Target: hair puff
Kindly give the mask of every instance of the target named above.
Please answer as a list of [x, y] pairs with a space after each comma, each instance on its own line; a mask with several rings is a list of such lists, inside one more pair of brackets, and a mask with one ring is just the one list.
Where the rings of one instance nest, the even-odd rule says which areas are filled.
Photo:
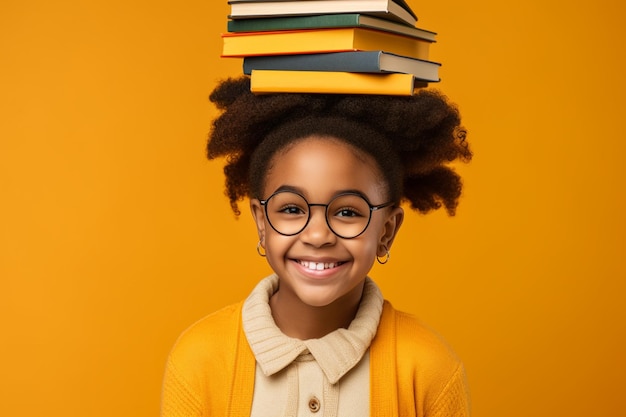
[[[457, 108], [449, 102], [445, 96], [434, 90], [422, 89], [413, 96], [314, 94], [289, 93], [256, 95], [250, 92], [250, 79], [246, 76], [222, 81], [209, 96], [221, 113], [213, 122], [207, 148], [208, 159], [225, 157], [226, 194], [235, 213], [240, 214], [237, 203], [247, 197], [258, 197], [260, 184], [255, 179], [262, 178], [272, 157], [287, 144], [304, 137], [295, 120], [319, 118], [318, 128], [303, 135], [315, 133], [335, 136], [364, 151], [376, 160], [395, 200], [408, 202], [413, 209], [425, 213], [444, 206], [450, 215], [454, 215], [462, 189], [461, 177], [447, 164], [457, 160], [467, 163], [473, 157], [466, 140], [466, 132], [460, 123], [460, 115]], [[351, 134], [334, 133], [338, 118], [363, 126], [358, 139], [348, 138]], [[258, 147], [273, 131], [282, 129], [283, 139], [273, 141], [271, 146]], [[381, 137], [386, 139], [381, 146]]]

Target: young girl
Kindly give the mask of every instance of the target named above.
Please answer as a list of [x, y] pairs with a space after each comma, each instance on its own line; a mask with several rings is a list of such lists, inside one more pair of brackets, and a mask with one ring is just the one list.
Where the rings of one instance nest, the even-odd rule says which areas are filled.
[[164, 381], [161, 416], [338, 416], [342, 417], [387, 416], [469, 416], [469, 406], [463, 366], [446, 344], [411, 315], [395, 310], [367, 275], [375, 261], [386, 263], [403, 218], [403, 201], [422, 214], [443, 205], [453, 215], [461, 192], [461, 178], [444, 164], [454, 160], [468, 161], [471, 157], [457, 110], [442, 96], [427, 89], [412, 97], [349, 95], [297, 94], [251, 95], [248, 77], [221, 82], [210, 98], [223, 112], [215, 121], [208, 146], [208, 158], [226, 157], [226, 192], [237, 215], [239, 201], [248, 197], [259, 237], [257, 252], [266, 259], [275, 273], [260, 282], [245, 301], [225, 308], [197, 322], [179, 338], [169, 357]]

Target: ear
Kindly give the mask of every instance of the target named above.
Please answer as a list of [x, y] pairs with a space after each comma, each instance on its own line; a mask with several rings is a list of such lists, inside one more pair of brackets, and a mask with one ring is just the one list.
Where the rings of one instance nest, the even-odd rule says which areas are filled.
[[250, 206], [251, 212], [257, 228], [257, 232], [262, 245], [264, 247], [265, 228], [266, 224], [265, 217], [265, 212], [258, 199], [253, 199], [253, 197], [250, 201]]
[[385, 256], [390, 249], [399, 230], [404, 218], [404, 211], [400, 206], [392, 209], [385, 221], [379, 241], [377, 252], [377, 256]]

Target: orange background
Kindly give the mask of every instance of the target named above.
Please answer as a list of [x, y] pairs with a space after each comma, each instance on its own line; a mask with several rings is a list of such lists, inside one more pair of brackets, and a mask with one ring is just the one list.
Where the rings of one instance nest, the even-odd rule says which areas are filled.
[[[180, 332], [196, 319], [226, 304], [241, 299], [268, 270], [255, 251], [256, 237], [248, 213], [236, 221], [222, 192], [221, 164], [204, 161], [204, 143], [214, 111], [206, 98], [218, 78], [240, 73], [241, 60], [220, 60], [220, 33], [225, 27], [227, 1], [4, 1], [0, 6], [0, 177], [2, 201], [0, 208], [0, 315], [2, 334], [0, 346], [0, 414], [10, 416], [155, 416], [158, 412], [160, 381], [166, 354]], [[393, 249], [390, 263], [371, 272], [397, 307], [416, 313], [444, 335], [467, 364], [476, 416], [626, 416], [626, 397], [623, 392], [626, 363], [625, 167], [624, 6], [616, 0], [499, 2], [494, 0], [410, 2], [420, 17], [420, 26], [440, 32], [431, 57], [444, 63], [439, 87], [460, 105], [476, 157], [471, 164], [460, 168], [467, 187], [457, 216], [410, 214]]]

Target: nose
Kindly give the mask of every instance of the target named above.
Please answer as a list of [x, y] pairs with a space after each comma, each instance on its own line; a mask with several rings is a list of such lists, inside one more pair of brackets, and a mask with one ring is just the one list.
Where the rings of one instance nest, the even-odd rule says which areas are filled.
[[320, 247], [333, 244], [337, 238], [330, 228], [326, 220], [326, 214], [325, 207], [321, 206], [313, 206], [311, 208], [309, 221], [307, 225], [300, 235], [301, 239], [306, 243], [316, 247]]

